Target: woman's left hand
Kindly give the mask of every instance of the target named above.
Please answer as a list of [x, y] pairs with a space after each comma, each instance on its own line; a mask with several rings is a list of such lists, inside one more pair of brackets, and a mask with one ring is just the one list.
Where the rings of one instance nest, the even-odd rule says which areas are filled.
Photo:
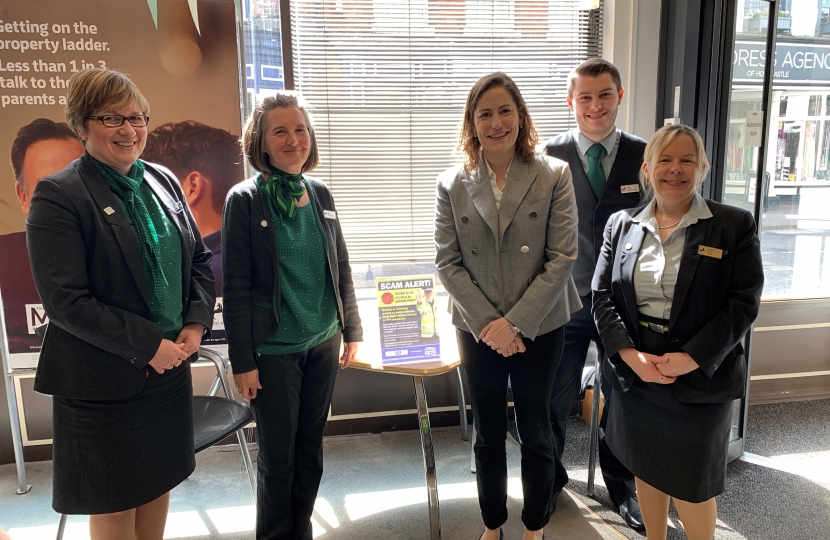
[[498, 349], [496, 352], [506, 357], [511, 356], [515, 354], [526, 352], [526, 348], [522, 340], [522, 338], [517, 336], [508, 346], [506, 349]]
[[184, 326], [178, 335], [174, 343], [178, 345], [184, 344], [182, 348], [189, 356], [195, 353], [199, 350], [205, 327], [201, 323], [195, 322], [184, 325]]
[[690, 355], [684, 352], [666, 353], [662, 357], [666, 363], [655, 364], [656, 369], [664, 376], [676, 377], [690, 373], [700, 366], [694, 361]]
[[360, 342], [344, 342], [343, 347], [343, 353], [340, 358], [340, 368], [343, 369], [347, 368], [355, 357]]
[[485, 344], [489, 346], [494, 350], [498, 351], [507, 349], [516, 337], [513, 332], [512, 325], [503, 316], [487, 324], [481, 332], [479, 337], [483, 340]]

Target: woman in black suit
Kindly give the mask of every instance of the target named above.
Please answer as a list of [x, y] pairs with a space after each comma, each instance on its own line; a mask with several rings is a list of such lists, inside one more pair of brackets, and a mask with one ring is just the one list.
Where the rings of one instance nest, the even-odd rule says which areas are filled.
[[53, 396], [53, 507], [58, 513], [89, 514], [91, 539], [162, 539], [171, 489], [189, 476], [195, 466], [191, 375], [187, 359], [197, 354], [202, 338], [212, 324], [215, 294], [209, 256], [175, 177], [167, 169], [138, 160], [146, 142], [149, 104], [134, 84], [122, 73], [94, 68], [74, 75], [68, 85], [66, 119], [85, 146], [85, 154], [64, 170], [37, 183], [27, 220], [27, 238], [34, 280], [49, 321], [38, 366], [34, 390]]
[[354, 358], [363, 335], [346, 246], [330, 190], [323, 182], [305, 175], [319, 163], [316, 138], [307, 110], [295, 95], [281, 93], [263, 100], [250, 115], [243, 130], [242, 145], [247, 160], [260, 174], [235, 186], [226, 199], [223, 222], [224, 316], [235, 383], [242, 398], [249, 399], [256, 416], [257, 439], [259, 443], [256, 532], [256, 539], [311, 540], [312, 532], [310, 520], [323, 470], [322, 440], [339, 360], [345, 369]]
[[639, 500], [649, 540], [665, 540], [669, 499], [673, 499], [690, 540], [712, 540], [716, 521], [715, 496], [723, 492], [733, 401], [744, 396], [746, 367], [741, 341], [757, 316], [764, 279], [759, 243], [753, 216], [745, 210], [703, 199], [698, 192], [709, 167], [701, 137], [690, 127], [672, 124], [657, 131], [646, 146], [641, 182], [646, 193], [655, 195], [646, 206], [614, 213], [606, 226], [603, 245], [593, 282], [593, 313], [606, 353], [603, 374], [614, 387], [607, 437], [612, 452], [634, 473]]

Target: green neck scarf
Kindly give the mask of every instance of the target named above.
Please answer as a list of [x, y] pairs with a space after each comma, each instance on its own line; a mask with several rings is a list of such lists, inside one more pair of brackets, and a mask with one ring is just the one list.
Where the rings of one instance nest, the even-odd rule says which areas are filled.
[[[145, 167], [142, 161], [138, 160], [133, 164], [127, 175], [122, 174], [90, 155], [91, 160], [103, 177], [111, 191], [122, 201], [123, 207], [132, 223], [143, 254], [152, 257], [152, 265], [160, 266], [162, 259], [160, 249], [159, 237], [146, 206], [137, 193], [143, 182]], [[166, 278], [162, 275], [164, 286], [168, 285]]]
[[303, 180], [302, 174], [289, 174], [273, 167], [271, 174], [267, 175], [264, 172], [261, 176], [265, 190], [274, 201], [281, 212], [289, 218], [293, 218], [296, 211], [296, 203], [301, 199], [304, 194], [306, 189]]

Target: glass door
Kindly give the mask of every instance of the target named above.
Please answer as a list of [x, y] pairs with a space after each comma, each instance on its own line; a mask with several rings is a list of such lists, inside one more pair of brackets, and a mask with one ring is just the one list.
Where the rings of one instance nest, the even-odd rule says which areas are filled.
[[[778, 1], [754, 0], [738, 1], [735, 10], [735, 21], [729, 89], [728, 112], [723, 119], [726, 123], [722, 130], [726, 147], [722, 149], [723, 163], [717, 168], [723, 180], [714, 183], [715, 189], [721, 192], [711, 194], [722, 202], [752, 211], [760, 228], [767, 191], [771, 178], [765, 169], [769, 147], [778, 141], [769, 142], [769, 107], [774, 68], [774, 53], [775, 47], [779, 5]], [[730, 461], [742, 456], [749, 394], [749, 374], [751, 366], [752, 333], [745, 338], [744, 344], [748, 361], [746, 398], [734, 402], [729, 452]]]
[[[732, 44], [731, 58], [725, 59], [723, 73], [726, 113], [719, 118], [720, 140], [714, 154], [711, 197], [747, 209], [756, 217], [761, 243], [765, 282], [759, 318], [746, 343], [753, 393], [759, 400], [774, 401], [826, 397], [828, 351], [822, 345], [830, 324], [830, 198], [830, 1], [800, 2], [793, 0], [740, 0], [727, 4], [731, 10], [724, 34]], [[735, 403], [729, 458], [735, 459], [743, 454], [748, 398]]]

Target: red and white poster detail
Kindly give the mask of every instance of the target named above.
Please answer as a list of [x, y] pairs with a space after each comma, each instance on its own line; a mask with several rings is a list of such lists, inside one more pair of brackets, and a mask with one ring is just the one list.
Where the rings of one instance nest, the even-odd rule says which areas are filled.
[[225, 344], [221, 310], [221, 215], [224, 198], [230, 188], [244, 177], [238, 141], [241, 131], [235, 0], [4, 0], [0, 16], [0, 147], [11, 166], [0, 168], [0, 294], [7, 338], [6, 343], [11, 369], [36, 367], [40, 347], [33, 329], [48, 322], [32, 280], [25, 238], [25, 218], [33, 188], [39, 180], [62, 169], [84, 152], [81, 143], [64, 122], [66, 83], [74, 72], [95, 67], [109, 67], [129, 75], [150, 102], [150, 133], [142, 159], [168, 166], [178, 177], [206, 244], [213, 252], [218, 298], [212, 339], [205, 345]]

